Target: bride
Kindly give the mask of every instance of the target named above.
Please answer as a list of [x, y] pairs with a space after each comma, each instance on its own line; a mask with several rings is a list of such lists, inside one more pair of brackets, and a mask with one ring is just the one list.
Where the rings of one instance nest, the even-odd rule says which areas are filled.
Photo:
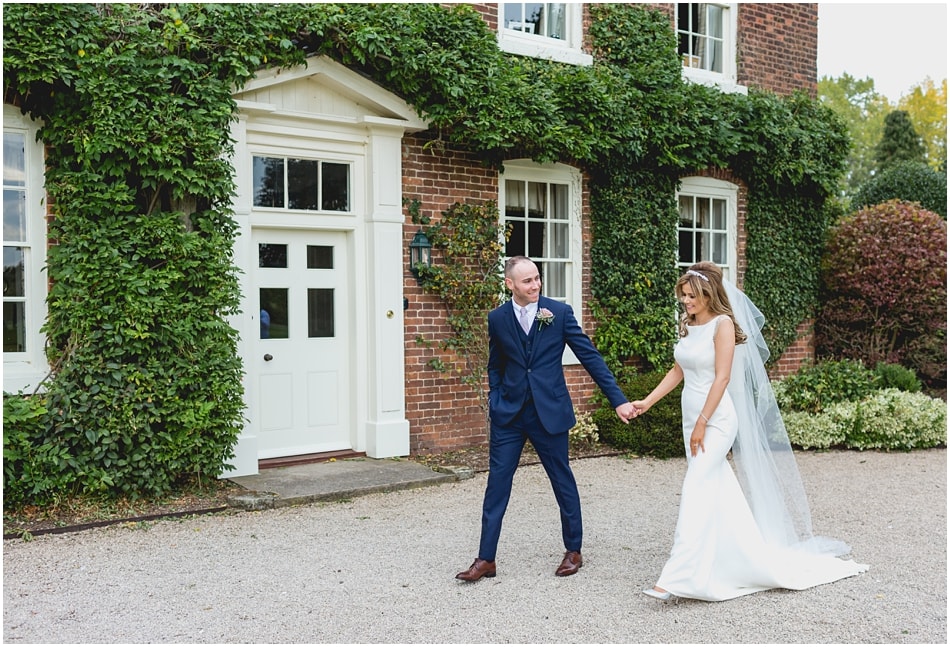
[[[717, 602], [773, 588], [800, 590], [855, 575], [869, 567], [836, 557], [851, 551], [843, 542], [813, 536], [808, 505], [797, 467], [764, 365], [769, 353], [760, 331], [765, 319], [749, 299], [722, 276], [721, 270], [713, 263], [703, 262], [694, 265], [677, 281], [676, 292], [685, 309], [680, 326], [680, 338], [674, 350], [675, 365], [649, 395], [633, 404], [641, 415], [682, 381], [682, 424], [688, 466], [683, 485], [679, 514], [670, 557], [655, 585], [643, 593], [662, 600], [675, 596]], [[731, 449], [739, 478], [726, 459]]]

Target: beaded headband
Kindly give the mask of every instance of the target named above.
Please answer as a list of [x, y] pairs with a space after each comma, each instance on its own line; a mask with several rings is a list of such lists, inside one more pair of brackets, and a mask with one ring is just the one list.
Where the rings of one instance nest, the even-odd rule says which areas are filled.
[[691, 270], [687, 270], [686, 274], [696, 276], [700, 278], [700, 279], [704, 281], [709, 282], [709, 281], [708, 277], [701, 273], [697, 271], [690, 269]]

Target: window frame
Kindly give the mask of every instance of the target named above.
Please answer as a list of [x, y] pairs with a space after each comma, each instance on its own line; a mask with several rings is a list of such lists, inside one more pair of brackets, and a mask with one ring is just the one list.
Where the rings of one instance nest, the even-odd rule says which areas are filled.
[[565, 39], [557, 39], [540, 35], [526, 33], [504, 27], [505, 6], [513, 4], [523, 5], [528, 3], [498, 3], [497, 26], [497, 37], [499, 48], [507, 53], [535, 58], [546, 59], [571, 64], [588, 66], [593, 64], [593, 56], [583, 51], [583, 3], [546, 3], [550, 4], [563, 4], [565, 8]]
[[[715, 263], [722, 269], [724, 276], [732, 281], [736, 280], [738, 264], [738, 202], [739, 186], [731, 182], [703, 176], [688, 176], [680, 179], [679, 187], [676, 192], [675, 200], [678, 206], [681, 196], [708, 199], [723, 199], [726, 203], [726, 249], [727, 257], [725, 263]], [[687, 261], [681, 260], [677, 249], [677, 266], [682, 272], [692, 264], [701, 260], [714, 261], [710, 258], [703, 258]], [[677, 219], [677, 237], [684, 230]], [[691, 228], [687, 231], [696, 232], [696, 228]]]
[[28, 392], [36, 390], [49, 371], [49, 365], [45, 354], [46, 336], [40, 331], [47, 315], [48, 282], [46, 272], [48, 238], [46, 215], [45, 170], [45, 151], [43, 143], [37, 140], [37, 134], [41, 124], [25, 115], [15, 106], [4, 104], [3, 123], [4, 133], [13, 132], [22, 134], [24, 138], [24, 155], [26, 218], [26, 237], [24, 242], [24, 321], [26, 350], [22, 352], [4, 352], [3, 373], [3, 386], [5, 393]]
[[[567, 185], [569, 194], [567, 198], [568, 210], [567, 222], [569, 235], [567, 267], [565, 279], [565, 294], [563, 301], [570, 305], [574, 311], [578, 323], [583, 327], [583, 235], [582, 223], [583, 209], [582, 201], [583, 179], [579, 169], [561, 163], [541, 164], [525, 159], [505, 161], [498, 180], [498, 201], [502, 230], [500, 241], [504, 250], [505, 240], [505, 225], [507, 221], [505, 213], [506, 195], [506, 181], [511, 180], [517, 181]], [[575, 364], [579, 363], [570, 348], [566, 348], [562, 360], [562, 364]], [[542, 295], [549, 297], [542, 282]], [[544, 263], [543, 257], [539, 259], [532, 258], [535, 262]], [[502, 260], [507, 262], [508, 256], [504, 255]], [[555, 300], [563, 300], [559, 296]]]
[[[250, 172], [251, 208], [258, 212], [273, 212], [326, 215], [353, 215], [357, 212], [354, 174], [356, 172], [354, 160], [340, 157], [314, 156], [310, 153], [306, 154], [300, 154], [281, 148], [279, 152], [268, 150], [253, 150], [249, 152]], [[292, 161], [317, 162], [317, 200], [322, 203], [323, 197], [323, 170], [324, 164], [333, 164], [347, 167], [347, 206], [346, 210], [326, 209], [322, 208], [316, 209], [298, 208], [287, 206], [291, 199], [289, 188], [290, 177], [289, 166]], [[254, 175], [255, 158], [262, 158], [281, 159], [284, 165], [283, 172], [283, 206], [256, 205], [253, 192], [256, 187], [254, 183]]]
[[678, 40], [680, 35], [679, 14], [679, 8], [681, 4], [694, 4], [713, 5], [721, 8], [723, 12], [722, 24], [723, 51], [722, 72], [715, 72], [696, 67], [682, 66], [682, 73], [684, 78], [689, 81], [718, 88], [725, 92], [746, 94], [749, 89], [737, 83], [738, 3], [676, 3], [673, 13], [674, 29], [677, 40], [677, 50], [679, 50]]

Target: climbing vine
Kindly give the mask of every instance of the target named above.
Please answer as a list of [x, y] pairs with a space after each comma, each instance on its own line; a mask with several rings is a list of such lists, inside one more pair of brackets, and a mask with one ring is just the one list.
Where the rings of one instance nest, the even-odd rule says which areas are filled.
[[[848, 142], [843, 124], [804, 94], [786, 98], [751, 89], [746, 97], [684, 82], [668, 16], [636, 2], [590, 6], [593, 66], [575, 66], [512, 56], [499, 51], [494, 33], [470, 5], [429, 3], [5, 4], [3, 15], [4, 95], [42, 123], [40, 135], [48, 149], [46, 185], [53, 211], [48, 271], [52, 286], [46, 330], [53, 373], [45, 386], [45, 405], [31, 409], [29, 429], [9, 455], [29, 456], [31, 474], [45, 473], [24, 496], [36, 501], [66, 492], [125, 494], [166, 492], [182, 475], [219, 475], [243, 424], [241, 376], [235, 333], [226, 323], [238, 305], [237, 277], [230, 254], [236, 230], [229, 207], [233, 191], [230, 126], [237, 110], [232, 96], [262, 67], [291, 67], [314, 55], [329, 55], [401, 96], [429, 121], [436, 142], [473, 151], [491, 165], [522, 157], [575, 164], [590, 172], [591, 278], [598, 342], [615, 365], [638, 356], [653, 366], [666, 364], [672, 346], [676, 241], [674, 193], [678, 177], [707, 168], [728, 168], [748, 186], [746, 289], [766, 314], [774, 356], [778, 356], [816, 306], [816, 277], [825, 223], [823, 205], [842, 172]], [[443, 217], [483, 218], [488, 207], [461, 206]], [[25, 473], [22, 464], [5, 462], [5, 484]], [[461, 338], [455, 350], [478, 349], [482, 340]], [[483, 227], [478, 234], [497, 242], [497, 233]]]

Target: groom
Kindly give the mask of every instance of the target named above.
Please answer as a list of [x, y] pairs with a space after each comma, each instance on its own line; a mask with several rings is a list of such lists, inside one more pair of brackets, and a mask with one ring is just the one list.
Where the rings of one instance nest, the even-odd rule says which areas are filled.
[[513, 479], [526, 439], [530, 439], [550, 480], [559, 507], [565, 555], [554, 575], [571, 576], [581, 567], [582, 520], [579, 494], [569, 462], [568, 431], [577, 423], [561, 364], [565, 345], [569, 346], [614, 407], [621, 420], [627, 422], [637, 414], [620, 389], [601, 356], [577, 322], [569, 305], [540, 296], [541, 280], [537, 265], [525, 256], [514, 256], [505, 264], [505, 284], [512, 294], [512, 299], [488, 314], [489, 354], [488, 360], [490, 436], [488, 481], [483, 504], [481, 536], [478, 556], [469, 569], [457, 574], [458, 579], [471, 582], [496, 575], [495, 557], [503, 518], [510, 496]]

